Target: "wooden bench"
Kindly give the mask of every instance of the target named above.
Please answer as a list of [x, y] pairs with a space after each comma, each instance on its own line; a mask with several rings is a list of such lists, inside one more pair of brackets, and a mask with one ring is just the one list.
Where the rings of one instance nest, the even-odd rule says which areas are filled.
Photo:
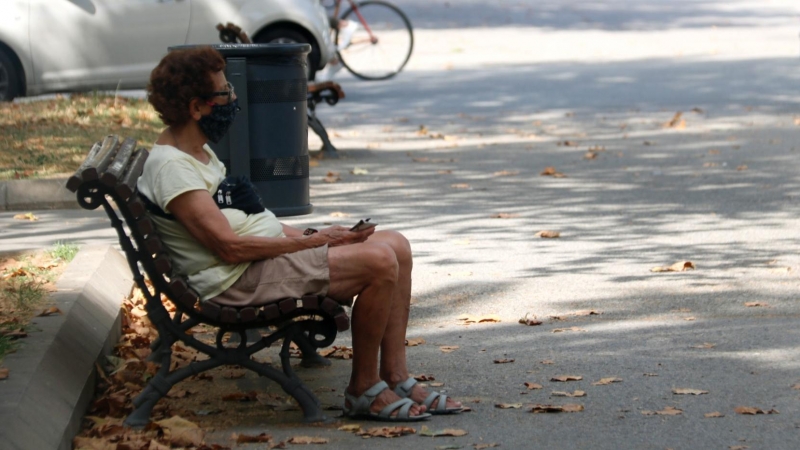
[[[236, 308], [219, 305], [211, 301], [201, 301], [184, 277], [177, 275], [153, 221], [146, 214], [145, 206], [138, 196], [136, 184], [149, 153], [145, 148], [138, 148], [135, 140], [110, 135], [93, 145], [86, 159], [67, 183], [67, 188], [77, 194], [77, 201], [84, 208], [92, 210], [102, 205], [118, 235], [120, 246], [124, 250], [135, 281], [145, 297], [148, 317], [158, 331], [160, 337], [153, 344], [152, 360], [160, 364], [160, 369], [134, 401], [135, 410], [126, 418], [125, 425], [141, 427], [148, 423], [154, 406], [178, 381], [222, 365], [237, 365], [249, 369], [278, 383], [285, 392], [297, 400], [307, 421], [325, 421], [318, 398], [298, 378], [290, 363], [290, 346], [293, 341], [302, 352], [301, 364], [305, 366], [330, 365], [329, 361], [317, 354], [317, 349], [332, 345], [338, 332], [349, 329], [349, 318], [341, 305], [333, 299], [314, 296], [282, 299], [259, 307]], [[173, 344], [179, 342], [210, 357], [170, 372]], [[281, 368], [254, 361], [251, 356], [281, 340], [280, 354]], [[216, 327], [215, 345], [210, 345], [195, 338], [189, 330], [201, 323]], [[162, 295], [175, 305], [175, 312], [171, 314], [162, 302]], [[271, 331], [265, 336], [248, 330]], [[226, 334], [239, 337], [225, 342]], [[150, 287], [145, 282], [145, 274], [150, 281]]]

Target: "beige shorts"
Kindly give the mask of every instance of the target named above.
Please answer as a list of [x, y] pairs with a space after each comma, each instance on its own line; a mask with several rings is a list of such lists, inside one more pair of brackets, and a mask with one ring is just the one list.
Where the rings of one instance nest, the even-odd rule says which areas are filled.
[[328, 245], [283, 255], [275, 258], [257, 261], [253, 262], [236, 282], [224, 292], [210, 300], [221, 305], [240, 307], [261, 305], [285, 298], [299, 298], [305, 295], [327, 295], [330, 283], [330, 278], [327, 253]]

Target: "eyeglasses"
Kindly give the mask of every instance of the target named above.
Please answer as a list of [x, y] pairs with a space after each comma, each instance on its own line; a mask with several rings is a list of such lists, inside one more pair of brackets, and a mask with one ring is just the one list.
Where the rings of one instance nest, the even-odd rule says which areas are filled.
[[219, 91], [213, 92], [208, 96], [211, 97], [222, 96], [226, 96], [227, 98], [227, 103], [231, 103], [230, 102], [234, 93], [234, 87], [230, 82], [226, 82], [226, 87], [229, 89], [226, 91]]

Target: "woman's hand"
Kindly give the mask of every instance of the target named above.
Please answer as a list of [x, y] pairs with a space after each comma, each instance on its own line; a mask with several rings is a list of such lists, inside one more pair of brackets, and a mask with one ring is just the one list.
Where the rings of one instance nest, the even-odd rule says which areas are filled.
[[329, 247], [333, 247], [358, 243], [365, 242], [375, 231], [374, 227], [361, 231], [350, 231], [349, 228], [340, 226], [333, 226], [320, 230], [318, 234], [325, 236], [328, 240]]

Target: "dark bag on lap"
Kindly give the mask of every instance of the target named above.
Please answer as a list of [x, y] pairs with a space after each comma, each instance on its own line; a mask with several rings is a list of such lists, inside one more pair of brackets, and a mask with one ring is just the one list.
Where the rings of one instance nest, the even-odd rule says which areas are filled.
[[[217, 205], [220, 209], [231, 208], [240, 210], [249, 215], [256, 214], [266, 211], [261, 198], [256, 188], [246, 176], [228, 176], [220, 183], [212, 197]], [[144, 195], [140, 193], [139, 196], [144, 203], [147, 210], [157, 216], [171, 220], [175, 220], [174, 215], [166, 213], [157, 205]]]

